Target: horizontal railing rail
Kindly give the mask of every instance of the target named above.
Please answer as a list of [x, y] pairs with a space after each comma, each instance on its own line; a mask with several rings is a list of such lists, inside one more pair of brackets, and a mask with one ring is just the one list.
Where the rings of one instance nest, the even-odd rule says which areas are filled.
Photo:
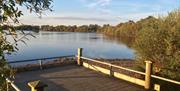
[[154, 75], [151, 75], [151, 77], [165, 81], [170, 82], [175, 84], [180, 85], [180, 82], [173, 80], [165, 78], [158, 76]]
[[71, 57], [75, 57], [75, 55], [66, 55], [68, 56], [63, 56], [49, 57], [42, 58], [32, 59], [23, 60], [15, 61], [9, 61], [8, 64], [19, 63], [27, 62], [31, 62], [39, 60], [46, 60], [60, 58]]
[[[139, 74], [145, 76], [146, 76], [146, 74], [142, 72], [134, 70], [120, 66], [113, 64], [109, 62], [105, 62], [93, 59], [87, 57], [81, 56], [78, 55], [77, 58], [78, 56], [77, 61], [79, 58], [81, 62], [78, 63], [81, 63], [77, 65], [81, 65], [85, 67], [96, 71], [101, 72], [108, 75], [124, 80], [128, 81], [135, 84], [142, 86], [145, 86], [145, 80], [139, 78], [135, 76], [131, 73]], [[132, 72], [130, 73], [128, 73], [124, 72], [126, 73], [119, 71], [121, 72], [113, 70], [113, 68], [120, 69], [128, 72]], [[92, 63], [92, 64], [89, 62], [88, 61], [90, 61], [96, 63], [103, 64], [101, 65], [103, 66], [97, 65]], [[105, 66], [102, 65], [106, 65], [108, 68], [105, 67]], [[87, 60], [87, 61], [83, 61], [86, 60]]]
[[[18, 68], [20, 72], [21, 70], [24, 71], [25, 69], [28, 70], [37, 69], [38, 66], [40, 69], [43, 69], [44, 67], [57, 66], [56, 62], [54, 61], [53, 60], [53, 59], [64, 58], [73, 58], [76, 56], [74, 55], [69, 55], [65, 56], [61, 56], [51, 57], [42, 58], [32, 59], [24, 60], [16, 61], [12, 61], [8, 62], [9, 66], [13, 67], [14, 68]], [[30, 68], [29, 67], [33, 69], [27, 69], [25, 68]]]
[[16, 85], [17, 84], [13, 84], [15, 83], [8, 78], [6, 78], [7, 86], [7, 91], [10, 91], [9, 86], [10, 83], [11, 87], [13, 87], [13, 89], [15, 89], [17, 91], [23, 91], [19, 89]]
[[[142, 75], [146, 75], [144, 74], [146, 73], [138, 71], [127, 68], [120, 66], [109, 63], [100, 61], [93, 59], [81, 56], [81, 58], [87, 60], [98, 63], [111, 66], [117, 68], [121, 69], [132, 72], [137, 73]], [[154, 75], [151, 75], [151, 77], [162, 80], [176, 84], [180, 85], [180, 82], [173, 80], [162, 77]]]
[[83, 59], [95, 62], [100, 63], [102, 64], [111, 66], [117, 68], [128, 71], [136, 73], [143, 75], [145, 75], [145, 73], [143, 72], [138, 71], [127, 68], [120, 66], [109, 63], [96, 60], [85, 57], [80, 57]]

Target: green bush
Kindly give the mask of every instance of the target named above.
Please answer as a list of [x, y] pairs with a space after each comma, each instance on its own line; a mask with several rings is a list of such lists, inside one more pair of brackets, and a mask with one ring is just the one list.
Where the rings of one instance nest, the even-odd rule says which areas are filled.
[[161, 75], [161, 76], [173, 79], [180, 81], [180, 38], [180, 10], [176, 10], [168, 14], [168, 16], [161, 18], [163, 17], [157, 18], [159, 19], [153, 22], [147, 22], [146, 25], [152, 25], [150, 26], [142, 26], [142, 28], [138, 33], [135, 40], [134, 47], [136, 51], [137, 57], [136, 55], [137, 61], [137, 62], [142, 68], [144, 65], [144, 61], [147, 60], [152, 61], [154, 65], [154, 69], [153, 70], [154, 74]]

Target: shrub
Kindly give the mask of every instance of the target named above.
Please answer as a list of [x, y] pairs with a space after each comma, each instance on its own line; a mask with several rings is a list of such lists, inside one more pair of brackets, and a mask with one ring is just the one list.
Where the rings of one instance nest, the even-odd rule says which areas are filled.
[[152, 26], [144, 26], [138, 33], [135, 40], [134, 47], [136, 51], [137, 57], [136, 55], [137, 60], [137, 64], [138, 63], [140, 67], [144, 67], [144, 61], [147, 60], [151, 61], [154, 63], [154, 67], [153, 71], [154, 73], [162, 76], [180, 81], [180, 57], [180, 9], [178, 10], [176, 10], [168, 14], [169, 15], [165, 17], [161, 17], [156, 21], [147, 23], [145, 24], [153, 25], [148, 23], [157, 23]]

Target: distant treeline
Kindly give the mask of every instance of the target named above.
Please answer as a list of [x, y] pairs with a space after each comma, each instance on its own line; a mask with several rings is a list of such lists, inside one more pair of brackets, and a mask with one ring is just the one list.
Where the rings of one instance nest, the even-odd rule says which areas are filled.
[[30, 31], [34, 31], [38, 32], [40, 30], [40, 26], [27, 25], [19, 25], [21, 26], [16, 26], [15, 29], [18, 30], [23, 30]]
[[97, 32], [97, 29], [98, 31], [101, 27], [99, 25], [95, 24], [89, 24], [91, 25], [87, 25], [77, 26], [76, 25], [70, 26], [60, 25], [56, 26], [44, 25], [41, 26], [41, 30], [44, 31], [52, 31], [67, 32]]
[[[33, 25], [20, 25], [18, 26], [14, 26], [12, 27], [16, 30], [23, 30], [30, 31], [39, 32], [40, 28], [40, 26], [35, 25], [37, 26]], [[7, 28], [11, 27], [13, 26], [9, 26], [6, 25], [2, 26], [3, 31], [4, 30], [9, 30]]]

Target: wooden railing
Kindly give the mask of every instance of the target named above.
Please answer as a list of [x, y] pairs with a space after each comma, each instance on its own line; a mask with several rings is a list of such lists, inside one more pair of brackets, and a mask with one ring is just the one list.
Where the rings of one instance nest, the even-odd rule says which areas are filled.
[[[9, 65], [17, 64], [21, 64], [30, 62], [37, 62], [39, 66], [40, 69], [42, 69], [43, 64], [46, 60], [50, 60], [60, 58], [66, 58], [71, 57], [75, 57], [75, 55], [65, 55], [67, 56], [63, 56], [49, 57], [44, 58], [30, 59], [26, 60], [12, 61], [8, 62]], [[32, 63], [28, 63], [30, 64]]]
[[[168, 82], [179, 85], [180, 87], [180, 82], [178, 81], [173, 80], [169, 79], [154, 75], [151, 74], [152, 68], [152, 62], [150, 61], [145, 61], [146, 65], [146, 67], [145, 72], [138, 71], [131, 69], [116, 65], [110, 63], [104, 62], [89, 58], [85, 57], [82, 56], [82, 48], [79, 48], [77, 53], [78, 53], [76, 57], [77, 57], [77, 64], [96, 71], [101, 72], [105, 74], [107, 74], [111, 76], [113, 75], [114, 77], [128, 81], [136, 84], [142, 86], [144, 86], [145, 89], [152, 89], [151, 86], [152, 82], [151, 84], [151, 79], [154, 78], [162, 80]], [[130, 76], [122, 73], [113, 71], [112, 68], [112, 67], [120, 69], [126, 71], [131, 72], [145, 76], [145, 80], [144, 80]], [[109, 69], [101, 67], [102, 66], [95, 65], [88, 62], [89, 61], [105, 65], [109, 67]], [[154, 84], [154, 88], [153, 89], [157, 91], [160, 91], [160, 85], [158, 84]], [[87, 62], [82, 60], [88, 60]]]
[[151, 75], [152, 78], [156, 78], [157, 79], [166, 81], [172, 83], [179, 85], [180, 85], [180, 82], [173, 80], [161, 77], [155, 75]]
[[106, 74], [114, 77], [129, 81], [130, 82], [143, 86], [144, 86], [145, 83], [146, 82], [140, 79], [135, 78], [127, 75], [122, 74], [118, 72], [113, 71], [112, 68], [116, 68], [127, 71], [132, 72], [139, 74], [145, 75], [145, 73], [138, 71], [137, 71], [123, 67], [119, 66], [109, 63], [103, 62], [96, 60], [85, 57], [82, 57], [80, 58], [86, 60], [91, 61], [97, 63], [99, 63], [105, 65], [109, 67], [109, 69], [104, 68], [96, 65], [91, 64], [87, 62], [83, 62], [83, 64], [82, 64], [84, 67], [92, 69]]
[[[63, 58], [75, 57], [75, 55], [66, 55], [68, 56], [64, 56], [50, 57], [44, 58], [30, 59], [26, 60], [14, 61], [8, 62], [9, 66], [10, 65], [18, 63], [21, 64], [21, 63], [32, 62], [36, 62], [37, 61], [38, 62], [39, 60], [39, 68], [42, 69], [43, 61], [52, 59]], [[10, 86], [16, 91], [23, 91], [19, 89], [16, 85], [15, 83], [14, 85], [14, 81], [12, 81], [8, 78], [6, 78], [7, 87], [7, 91], [10, 91]], [[41, 91], [39, 90], [31, 90], [34, 91]]]
[[8, 62], [9, 64], [16, 63], [30, 62], [41, 60], [47, 60], [59, 58], [71, 57], [75, 57], [75, 55], [65, 55], [67, 56], [62, 56], [50, 57], [40, 58], [34, 59], [22, 60], [16, 61], [12, 61]]

